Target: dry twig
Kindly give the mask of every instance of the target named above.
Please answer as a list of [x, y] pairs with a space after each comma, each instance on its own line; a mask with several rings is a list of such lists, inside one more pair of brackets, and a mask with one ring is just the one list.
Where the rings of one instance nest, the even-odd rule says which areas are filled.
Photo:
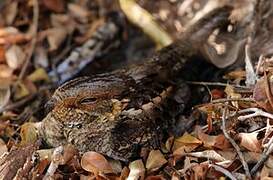
[[242, 120], [241, 121], [251, 118], [259, 116], [267, 117], [268, 118], [273, 119], [273, 115], [269, 113], [265, 112], [260, 109], [256, 108], [247, 108], [249, 109], [245, 109], [238, 111], [239, 114], [244, 113], [253, 112], [252, 114], [244, 115], [238, 117], [238, 120]]
[[240, 148], [232, 138], [231, 138], [226, 129], [226, 119], [227, 107], [225, 107], [223, 112], [222, 119], [222, 130], [225, 137], [232, 145], [236, 151], [236, 153], [237, 153], [242, 164], [245, 171], [246, 175], [248, 178], [249, 179], [251, 179], [251, 175], [249, 169], [249, 168], [244, 158], [243, 154], [240, 150]]
[[32, 28], [34, 29], [31, 29], [32, 33], [32, 38], [29, 50], [27, 54], [26, 59], [24, 63], [21, 71], [19, 75], [19, 80], [23, 79], [25, 75], [28, 65], [29, 67], [30, 60], [32, 56], [36, 43], [37, 39], [38, 24], [39, 14], [39, 7], [38, 0], [33, 0], [33, 21]]

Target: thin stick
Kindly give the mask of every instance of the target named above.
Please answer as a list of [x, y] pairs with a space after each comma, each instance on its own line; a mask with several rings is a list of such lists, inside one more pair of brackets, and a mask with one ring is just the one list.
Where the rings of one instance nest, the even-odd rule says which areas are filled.
[[222, 99], [217, 99], [210, 102], [211, 103], [222, 103], [236, 101], [242, 101], [251, 102], [255, 102], [253, 98], [230, 98], [226, 99], [228, 98], [224, 98]]
[[261, 116], [268, 118], [273, 119], [273, 115], [269, 113], [265, 112], [260, 109], [256, 108], [250, 108], [246, 109], [238, 111], [238, 113], [242, 114], [240, 113], [254, 112], [251, 114], [240, 116], [239, 115], [238, 120], [242, 120], [241, 121], [251, 118]]
[[273, 136], [268, 143], [269, 145], [269, 147], [264, 149], [263, 153], [261, 158], [251, 170], [251, 175], [257, 174], [256, 173], [264, 163], [265, 163], [269, 156], [273, 151]]
[[223, 133], [225, 137], [232, 145], [236, 151], [236, 153], [237, 153], [242, 164], [245, 172], [248, 179], [251, 179], [251, 175], [249, 169], [249, 168], [244, 158], [243, 154], [240, 150], [240, 148], [236, 143], [229, 135], [226, 129], [226, 117], [227, 105], [224, 109], [222, 117], [222, 127]]
[[21, 71], [18, 79], [20, 80], [24, 78], [28, 65], [29, 67], [30, 60], [32, 56], [36, 43], [37, 39], [38, 24], [39, 14], [39, 7], [38, 2], [37, 0], [33, 0], [33, 28], [34, 26], [33, 32], [34, 30], [29, 50], [27, 54], [27, 56]]
[[228, 177], [232, 180], [236, 180], [236, 179], [231, 172], [230, 172], [226, 169], [218, 165], [212, 164], [209, 165], [209, 166], [214, 168], [215, 170], [220, 172], [227, 176]]
[[[230, 84], [218, 82], [206, 82], [200, 81], [202, 82], [196, 81], [186, 81], [186, 83], [195, 85], [199, 85], [214, 86], [222, 86], [226, 87], [228, 85]], [[240, 88], [249, 89], [249, 88], [245, 86], [235, 85], [231, 85], [236, 88]]]

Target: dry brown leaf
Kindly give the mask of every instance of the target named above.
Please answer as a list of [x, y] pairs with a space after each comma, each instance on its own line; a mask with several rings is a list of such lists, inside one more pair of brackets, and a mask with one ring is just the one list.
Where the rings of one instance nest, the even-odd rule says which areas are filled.
[[70, 34], [75, 30], [76, 24], [73, 18], [72, 19], [69, 15], [65, 14], [51, 14], [50, 19], [50, 21], [53, 27], [56, 28], [62, 28], [67, 31], [68, 34]]
[[165, 180], [165, 179], [163, 175], [151, 175], [153, 176], [148, 176], [144, 179], [147, 180]]
[[30, 143], [30, 144], [35, 143], [38, 139], [38, 133], [36, 128], [34, 124], [35, 123], [28, 122], [24, 124], [21, 127], [20, 135], [22, 140], [21, 143], [21, 145], [26, 145]]
[[17, 14], [18, 10], [18, 3], [17, 1], [13, 1], [11, 2], [6, 6], [4, 12], [5, 10], [4, 16], [6, 24], [8, 25], [12, 24]]
[[129, 177], [129, 172], [130, 172], [129, 168], [125, 166], [122, 170], [120, 174], [120, 180], [124, 180], [127, 179], [128, 175]]
[[184, 134], [184, 135], [178, 138], [175, 138], [174, 143], [172, 150], [174, 151], [183, 146], [194, 146], [194, 147], [198, 146], [202, 144], [202, 141], [201, 141], [195, 137], [189, 134]]
[[6, 49], [2, 46], [0, 46], [0, 63], [4, 63], [5, 61], [5, 55]]
[[149, 154], [148, 158], [146, 162], [146, 167], [147, 171], [152, 172], [150, 171], [155, 171], [162, 167], [164, 164], [168, 162], [160, 151], [161, 150], [152, 150]]
[[264, 165], [261, 171], [260, 178], [260, 179], [265, 180], [272, 180], [273, 178], [273, 169], [271, 169], [265, 165]]
[[191, 146], [187, 145], [189, 146], [181, 146], [181, 147], [177, 149], [173, 152], [174, 160], [175, 161], [179, 160], [180, 158], [185, 156], [187, 154], [185, 153], [191, 152], [196, 149], [199, 145], [189, 145]]
[[122, 165], [120, 161], [119, 160], [109, 159], [108, 161], [112, 169], [115, 174], [120, 174], [121, 173], [123, 169], [122, 170]]
[[44, 81], [49, 82], [49, 78], [47, 72], [46, 73], [45, 69], [41, 68], [39, 68], [37, 69], [28, 76], [27, 75], [27, 79], [33, 82], [42, 81]]
[[128, 177], [127, 180], [144, 180], [145, 174], [145, 168], [143, 163], [142, 160], [136, 160], [132, 162], [129, 165], [130, 172]]
[[47, 30], [47, 38], [49, 45], [49, 51], [53, 51], [57, 49], [58, 49], [61, 44], [65, 39], [67, 35], [67, 31], [63, 28], [52, 28]]
[[64, 0], [44, 0], [42, 1], [46, 8], [49, 8], [47, 9], [54, 11], [52, 12], [60, 13], [64, 12], [65, 8], [65, 4]]
[[208, 165], [201, 164], [197, 164], [195, 165], [191, 168], [193, 172], [192, 178], [193, 177], [195, 177], [195, 179], [202, 179], [207, 176], [206, 175], [208, 169]]
[[5, 78], [7, 81], [8, 78], [12, 78], [13, 70], [14, 69], [12, 69], [8, 66], [4, 64], [0, 64], [0, 78]]
[[[242, 97], [241, 94], [237, 93], [234, 91], [234, 87], [230, 85], [227, 85], [225, 89], [225, 93], [227, 94], [228, 98], [240, 98]], [[238, 101], [232, 101], [232, 103], [231, 101], [232, 105], [238, 108], [239, 106]]]
[[19, 33], [19, 30], [17, 28], [10, 26], [8, 27], [6, 27], [0, 28], [0, 37], [4, 37], [8, 35], [14, 35]]
[[88, 10], [83, 7], [73, 3], [69, 3], [68, 6], [69, 13], [78, 20], [83, 23], [87, 23], [88, 21], [88, 17], [90, 13], [89, 14]]
[[199, 139], [203, 142], [203, 146], [207, 148], [216, 148], [224, 150], [228, 149], [230, 146], [230, 145], [229, 141], [225, 138], [223, 134], [218, 135], [216, 136], [210, 135], [203, 133], [201, 128], [198, 128], [197, 132], [198, 138]]
[[232, 71], [225, 75], [224, 76], [223, 78], [225, 79], [234, 80], [238, 80], [236, 81], [242, 80], [246, 78], [246, 73], [245, 71], [240, 69], [241, 70], [236, 70]]
[[220, 161], [225, 161], [227, 160], [215, 151], [213, 150], [206, 150], [204, 151], [199, 152], [195, 152], [187, 153], [187, 155], [188, 155], [199, 158], [204, 158], [217, 161], [222, 162]]
[[26, 56], [25, 52], [23, 51], [21, 47], [16, 45], [12, 45], [6, 52], [5, 55], [6, 61], [9, 67], [13, 69], [17, 69], [20, 68], [25, 60]]
[[[267, 111], [272, 112], [273, 112], [273, 108], [270, 103], [269, 98], [267, 95], [266, 90], [266, 81], [265, 76], [261, 78], [256, 82], [253, 92], [253, 97], [255, 101], [259, 106]], [[269, 83], [270, 89], [271, 95], [273, 91], [273, 85], [270, 80]], [[271, 80], [271, 77], [270, 78]]]
[[112, 167], [111, 166], [104, 156], [98, 153], [93, 151], [89, 151], [89, 152], [84, 153], [81, 159], [81, 165], [83, 169], [89, 172], [91, 172], [95, 174], [97, 176], [101, 173], [105, 174], [106, 173], [113, 173]]
[[49, 61], [48, 56], [47, 52], [48, 53], [45, 48], [39, 46], [35, 48], [34, 57], [34, 66], [36, 67], [40, 67], [45, 68], [45, 69], [49, 67]]
[[255, 132], [251, 133], [239, 133], [238, 136], [240, 139], [240, 144], [243, 148], [244, 147], [250, 151], [255, 152], [261, 152], [261, 140], [260, 142], [257, 138], [258, 132]]
[[[262, 154], [261, 153], [251, 152], [244, 152], [243, 154], [244, 158], [247, 163], [257, 163], [257, 161], [258, 161], [262, 158]], [[273, 169], [273, 157], [271, 154], [265, 163], [266, 166], [272, 169]]]
[[31, 36], [27, 34], [17, 33], [19, 34], [12, 34], [2, 37], [0, 37], [0, 44], [3, 45], [15, 44], [24, 43], [30, 40], [31, 38]]
[[16, 83], [16, 88], [15, 92], [14, 97], [16, 100], [20, 99], [26, 96], [34, 93], [37, 92], [37, 88], [36, 87], [33, 83], [34, 82], [32, 82], [27, 79], [23, 81], [18, 81], [20, 82]]
[[50, 149], [45, 149], [37, 150], [37, 154], [39, 155], [40, 159], [41, 160], [45, 160], [46, 158], [49, 162], [52, 161], [52, 156], [54, 149], [54, 148]]

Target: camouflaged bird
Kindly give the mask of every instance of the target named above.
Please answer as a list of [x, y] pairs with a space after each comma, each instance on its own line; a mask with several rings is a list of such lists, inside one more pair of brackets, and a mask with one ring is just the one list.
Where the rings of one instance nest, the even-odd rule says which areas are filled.
[[43, 120], [40, 135], [48, 145], [55, 147], [64, 144], [73, 144], [80, 152], [95, 151], [103, 154], [118, 160], [127, 161], [136, 154], [136, 147], [144, 147], [152, 149], [160, 148], [160, 144], [163, 138], [165, 133], [171, 129], [173, 112], [182, 112], [185, 102], [189, 98], [187, 94], [182, 95], [178, 98], [173, 98], [178, 91], [182, 93], [187, 86], [177, 85], [174, 80], [183, 69], [185, 63], [191, 60], [193, 56], [200, 55], [200, 50], [211, 33], [217, 28], [228, 24], [228, 19], [230, 8], [226, 7], [214, 10], [188, 29], [180, 39], [156, 53], [155, 55], [147, 59], [142, 63], [137, 64], [108, 73], [100, 74], [89, 77], [82, 77], [69, 81], [58, 88], [53, 95], [49, 103], [53, 108]]

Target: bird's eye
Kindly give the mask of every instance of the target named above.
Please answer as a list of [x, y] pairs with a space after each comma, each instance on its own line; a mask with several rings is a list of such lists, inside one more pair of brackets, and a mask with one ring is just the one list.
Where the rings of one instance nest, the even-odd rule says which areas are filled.
[[72, 123], [68, 123], [67, 127], [69, 128], [73, 128], [74, 124]]
[[89, 104], [93, 103], [97, 101], [97, 99], [93, 97], [87, 97], [89, 98], [85, 98], [80, 101], [81, 104]]
[[82, 124], [77, 124], [76, 127], [78, 129], [82, 128]]

